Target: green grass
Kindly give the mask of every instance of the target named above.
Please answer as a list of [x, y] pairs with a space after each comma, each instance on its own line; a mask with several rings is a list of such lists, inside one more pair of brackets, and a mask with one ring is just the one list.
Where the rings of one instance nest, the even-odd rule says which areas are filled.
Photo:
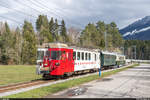
[[41, 77], [42, 76], [36, 75], [35, 71], [36, 73], [36, 69], [35, 65], [0, 65], [0, 86], [5, 85], [7, 85], [15, 83], [24, 82], [34, 80], [41, 78]]
[[150, 62], [142, 62], [142, 64], [150, 64]]
[[[89, 76], [88, 76], [81, 78], [70, 80], [62, 83], [58, 83], [50, 86], [43, 87], [36, 89], [25, 92], [12, 95], [8, 96], [3, 97], [5, 98], [38, 98], [46, 96], [46, 95], [55, 93], [59, 91], [61, 91], [65, 89], [80, 85], [81, 84], [92, 81], [100, 78], [99, 77], [98, 75], [91, 75]], [[106, 77], [108, 76], [119, 72], [125, 70], [129, 68], [132, 68], [139, 65], [140, 64], [134, 64], [134, 65], [124, 68], [111, 71], [102, 73], [101, 79], [102, 77]]]

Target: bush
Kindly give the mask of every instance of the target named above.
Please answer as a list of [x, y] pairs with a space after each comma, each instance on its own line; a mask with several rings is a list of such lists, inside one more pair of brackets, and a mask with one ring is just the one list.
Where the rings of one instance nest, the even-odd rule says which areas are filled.
[[7, 65], [9, 60], [9, 57], [6, 55], [2, 55], [0, 61], [1, 63]]

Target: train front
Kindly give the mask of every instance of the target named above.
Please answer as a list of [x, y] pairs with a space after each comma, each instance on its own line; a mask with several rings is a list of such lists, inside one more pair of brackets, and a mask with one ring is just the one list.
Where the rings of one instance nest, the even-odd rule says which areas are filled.
[[52, 50], [52, 49], [43, 50], [39, 49], [37, 55], [38, 53], [37, 68], [37, 74], [43, 74], [43, 77], [50, 76], [56, 76], [61, 75], [61, 72], [57, 70], [59, 70], [58, 66], [59, 67], [61, 62], [61, 60], [60, 62], [61, 56], [62, 55], [60, 50], [55, 50], [57, 49]]
[[[59, 43], [59, 48], [56, 48], [57, 44], [56, 43], [55, 48], [51, 46], [51, 48], [47, 48], [43, 49], [39, 48], [37, 52], [37, 74], [43, 74], [43, 77], [55, 77], [64, 75], [64, 73], [69, 71], [69, 72], [73, 70], [70, 70], [66, 67], [69, 65], [67, 65], [69, 61], [68, 62], [68, 58], [67, 60], [69, 52], [67, 48], [60, 48], [60, 44]], [[70, 57], [72, 57], [71, 55]]]

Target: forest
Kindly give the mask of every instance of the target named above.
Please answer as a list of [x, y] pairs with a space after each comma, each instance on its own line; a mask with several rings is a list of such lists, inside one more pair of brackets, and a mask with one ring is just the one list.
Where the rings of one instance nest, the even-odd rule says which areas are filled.
[[[97, 48], [101, 50], [107, 50], [111, 52], [121, 52], [126, 54], [127, 58], [133, 58], [133, 53], [135, 52], [133, 46], [135, 47], [136, 44], [136, 59], [150, 59], [150, 53], [147, 51], [150, 51], [149, 44], [150, 46], [150, 41], [130, 40], [124, 40], [119, 32], [119, 31], [115, 22], [111, 22], [110, 24], [107, 24], [102, 21], [97, 21], [99, 22], [93, 23], [89, 22], [83, 29], [80, 29], [73, 27], [66, 28], [66, 24], [64, 20], [63, 20], [59, 23], [58, 24], [58, 20], [51, 17], [49, 21], [46, 15], [39, 15], [37, 19], [36, 18], [36, 23], [35, 29], [31, 22], [25, 20], [22, 28], [17, 27], [16, 29], [10, 27], [7, 22], [3, 23], [2, 21], [0, 24], [0, 64], [36, 64], [36, 57], [37, 49], [39, 45], [42, 45], [42, 43], [55, 42], [67, 43], [69, 45], [73, 45], [81, 47], [92, 48]], [[106, 44], [105, 42], [106, 39]]]
[[149, 60], [150, 60], [150, 40], [126, 40], [124, 44], [124, 53], [126, 56], [126, 58], [133, 59]]

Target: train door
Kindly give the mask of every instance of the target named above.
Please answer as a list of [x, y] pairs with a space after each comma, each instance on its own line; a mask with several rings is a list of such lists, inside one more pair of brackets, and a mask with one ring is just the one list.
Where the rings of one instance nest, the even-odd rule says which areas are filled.
[[68, 62], [67, 61], [68, 58], [67, 59], [68, 55], [67, 57], [67, 52], [66, 51], [62, 51], [61, 58], [61, 64], [62, 68], [61, 66], [63, 72], [67, 72], [68, 63], [67, 65]]
[[74, 65], [73, 54], [73, 50], [69, 50], [68, 55], [68, 64], [67, 62], [68, 66], [68, 72], [70, 72], [74, 71]]

